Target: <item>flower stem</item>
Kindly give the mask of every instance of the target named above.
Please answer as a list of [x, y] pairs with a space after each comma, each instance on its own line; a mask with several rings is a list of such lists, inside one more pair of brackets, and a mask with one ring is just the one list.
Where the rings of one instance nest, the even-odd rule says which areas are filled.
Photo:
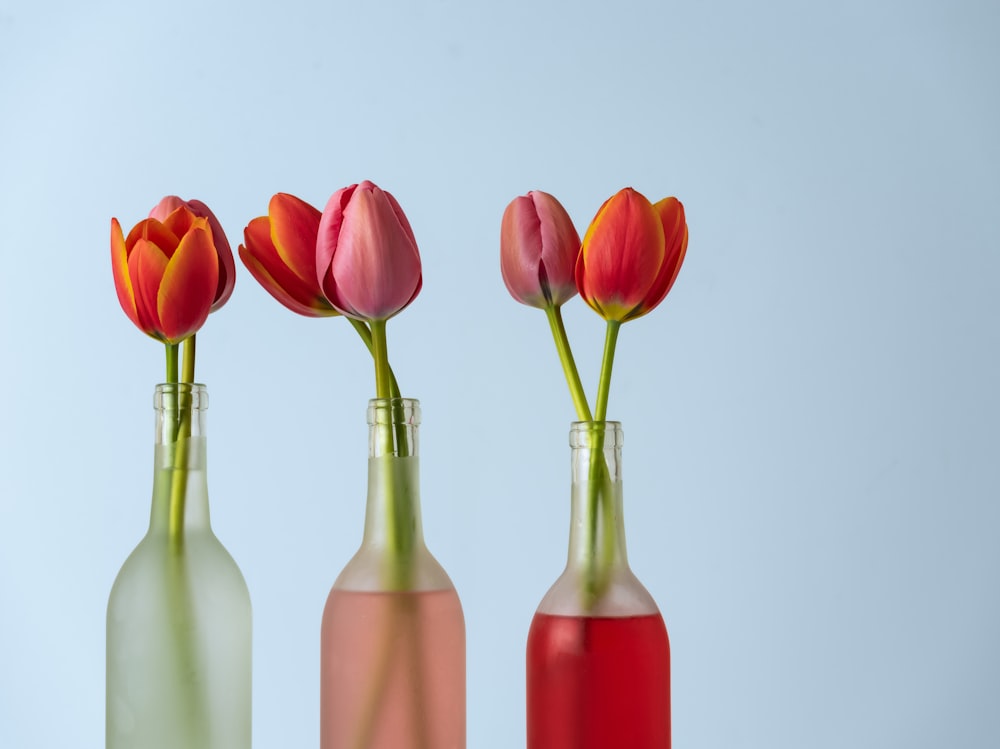
[[175, 383], [179, 380], [178, 373], [178, 360], [179, 344], [165, 343], [166, 363], [166, 377], [165, 381], [169, 383]]
[[193, 383], [194, 381], [196, 346], [196, 335], [192, 334], [182, 342], [182, 359], [183, 357], [181, 382]]
[[607, 324], [605, 344], [594, 417], [596, 421], [604, 421], [606, 416], [613, 362], [618, 334], [621, 322], [608, 319]]
[[376, 397], [382, 399], [391, 397], [390, 380], [390, 369], [388, 363], [386, 332], [386, 320], [371, 320], [372, 353], [374, 360], [376, 383]]
[[548, 305], [545, 310], [568, 385], [571, 393], [578, 420], [583, 421], [591, 421], [593, 417], [586, 399], [586, 395], [576, 366], [566, 332], [561, 313], [561, 307], [554, 305]]
[[[381, 461], [382, 481], [385, 488], [386, 514], [389, 527], [391, 552], [395, 558], [390, 567], [393, 571], [393, 585], [399, 589], [407, 589], [411, 572], [411, 559], [413, 548], [413, 528], [407, 523], [412, 514], [412, 487], [397, 474], [398, 459], [408, 457], [409, 452], [401, 400], [397, 397], [390, 400], [390, 423], [376, 426], [376, 439], [381, 439], [381, 454], [386, 457]], [[391, 389], [391, 369], [388, 363], [385, 320], [371, 320], [372, 353], [375, 365], [377, 398], [381, 400], [390, 399]]]
[[[374, 350], [372, 334], [367, 325], [362, 321], [351, 318], [347, 318], [362, 339], [370, 353], [374, 354]], [[394, 373], [389, 366], [390, 389], [391, 397], [396, 398], [400, 397], [400, 390]]]
[[[191, 425], [192, 393], [178, 387], [176, 391], [176, 401], [177, 407], [175, 440], [173, 444], [172, 478], [170, 492], [168, 533], [172, 545], [178, 548], [183, 545], [188, 471], [187, 467], [190, 448]], [[192, 383], [194, 378], [195, 358], [195, 335], [191, 335], [182, 342], [182, 369], [181, 374], [183, 383]]]
[[[603, 427], [594, 436], [594, 443], [591, 450], [588, 476], [586, 529], [587, 537], [588, 560], [584, 594], [588, 605], [597, 602], [608, 584], [617, 540], [613, 532], [614, 499], [609, 472], [604, 453], [605, 433]], [[604, 422], [606, 417], [612, 371], [617, 339], [621, 323], [610, 319], [607, 323], [605, 344], [594, 415], [595, 422]], [[598, 518], [603, 517], [603, 538], [597, 530], [602, 526]], [[598, 549], [598, 544], [602, 542], [602, 548]]]

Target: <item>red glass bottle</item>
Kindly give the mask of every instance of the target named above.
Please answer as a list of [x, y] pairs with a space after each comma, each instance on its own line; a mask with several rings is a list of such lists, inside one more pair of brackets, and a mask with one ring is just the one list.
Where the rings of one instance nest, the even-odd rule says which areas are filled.
[[570, 436], [572, 452], [572, 503], [568, 566], [540, 603], [530, 628], [527, 647], [527, 749], [669, 749], [671, 745], [670, 698], [670, 657], [667, 631], [655, 601], [631, 571], [627, 561], [622, 510], [621, 452], [623, 432], [618, 422], [577, 422], [572, 425]]

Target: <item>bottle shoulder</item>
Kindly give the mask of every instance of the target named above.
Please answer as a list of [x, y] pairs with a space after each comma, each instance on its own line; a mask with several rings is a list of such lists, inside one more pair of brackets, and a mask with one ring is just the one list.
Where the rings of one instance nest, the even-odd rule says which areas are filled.
[[386, 550], [372, 545], [363, 544], [339, 574], [332, 589], [375, 592], [399, 590], [422, 591], [455, 590], [449, 575], [425, 545], [403, 557], [394, 555]]
[[565, 616], [621, 617], [659, 614], [659, 609], [652, 596], [626, 564], [612, 570], [607, 580], [603, 581], [600, 591], [596, 593], [588, 589], [584, 573], [570, 564], [547, 592], [537, 609], [537, 613]]
[[205, 591], [230, 591], [234, 597], [250, 599], [243, 574], [232, 556], [210, 529], [200, 529], [185, 533], [183, 545], [179, 547], [172, 545], [166, 533], [151, 531], [147, 533], [126, 559], [117, 575], [111, 591], [111, 600], [135, 595], [146, 589], [161, 589], [166, 585], [182, 585], [192, 590]]

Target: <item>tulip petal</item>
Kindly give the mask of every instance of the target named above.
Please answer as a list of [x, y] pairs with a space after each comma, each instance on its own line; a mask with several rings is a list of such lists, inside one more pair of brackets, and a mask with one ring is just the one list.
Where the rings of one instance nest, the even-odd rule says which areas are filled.
[[414, 233], [406, 215], [397, 201], [391, 193], [382, 190], [367, 180], [361, 184], [362, 187], [369, 186], [375, 191], [387, 200], [395, 215], [403, 232], [415, 248], [417, 245]]
[[149, 217], [157, 220], [164, 223], [168, 216], [174, 212], [180, 207], [187, 205], [186, 201], [175, 195], [171, 195], [163, 198], [149, 213]]
[[317, 241], [322, 213], [313, 206], [290, 194], [279, 193], [273, 196], [269, 204], [268, 216], [270, 220], [271, 241], [283, 264], [302, 281], [319, 290], [316, 267], [317, 257]]
[[111, 253], [113, 277], [116, 291], [121, 307], [129, 319], [137, 326], [143, 329], [136, 309], [136, 300], [128, 266], [128, 253], [122, 229], [117, 219], [112, 218], [111, 225]]
[[517, 302], [544, 309], [548, 302], [547, 285], [543, 285], [540, 276], [542, 241], [541, 223], [534, 202], [529, 196], [521, 196], [512, 200], [505, 210], [501, 222], [501, 275], [508, 290]]
[[641, 307], [629, 315], [626, 319], [633, 319], [650, 311], [662, 302], [671, 289], [686, 255], [688, 233], [683, 206], [675, 197], [669, 197], [657, 202], [653, 207], [659, 217], [664, 230], [665, 244], [664, 259], [656, 279]]
[[192, 227], [198, 217], [183, 203], [173, 211], [163, 218], [161, 222], [164, 227], [172, 232], [178, 239], [186, 234]]
[[[137, 239], [129, 255], [129, 273], [134, 282], [137, 315], [140, 328], [149, 335], [163, 340], [163, 336], [157, 308], [157, 299], [163, 276], [169, 261], [165, 253], [153, 242], [144, 236]], [[159, 222], [151, 221], [151, 225]]]
[[269, 216], [253, 219], [244, 230], [245, 245], [239, 247], [239, 256], [253, 277], [279, 302], [294, 312], [308, 317], [324, 317], [338, 314], [322, 294], [315, 279], [311, 282], [301, 278], [287, 267], [272, 243], [272, 230]]
[[580, 241], [579, 236], [567, 212], [554, 196], [540, 191], [533, 191], [528, 194], [531, 198], [540, 221], [541, 256], [540, 271], [544, 276], [550, 301], [558, 306], [577, 294], [574, 272], [580, 249]]
[[[330, 271], [331, 263], [337, 249], [344, 218], [344, 211], [358, 185], [353, 185], [336, 191], [330, 198], [323, 211], [317, 237], [316, 254], [316, 263], [317, 279], [325, 294], [330, 298], [331, 289], [336, 285]], [[329, 282], [330, 289], [326, 288]]]
[[155, 219], [144, 219], [135, 225], [126, 238], [126, 246], [131, 249], [141, 237], [156, 246], [169, 257], [176, 248], [182, 235], [175, 232], [168, 226]]
[[218, 256], [218, 268], [219, 274], [218, 283], [211, 311], [217, 310], [225, 304], [231, 296], [235, 287], [236, 275], [235, 259], [230, 244], [221, 224], [215, 215], [204, 202], [197, 200], [186, 201], [188, 207], [196, 216], [208, 219], [215, 250]]
[[161, 323], [161, 329], [167, 341], [176, 343], [194, 333], [203, 325], [210, 311], [218, 284], [219, 262], [208, 221], [199, 217], [191, 229], [182, 239], [164, 272], [157, 299], [157, 310]]

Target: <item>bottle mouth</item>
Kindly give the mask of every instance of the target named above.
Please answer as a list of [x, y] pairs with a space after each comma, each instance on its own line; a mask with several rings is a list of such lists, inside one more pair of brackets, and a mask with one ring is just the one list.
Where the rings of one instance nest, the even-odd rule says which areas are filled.
[[182, 408], [200, 411], [208, 410], [208, 395], [206, 385], [199, 383], [161, 383], [156, 386], [154, 394], [154, 409], [158, 410]]
[[601, 447], [605, 449], [622, 447], [623, 441], [623, 431], [620, 421], [579, 421], [571, 423], [569, 438], [570, 446], [574, 448], [590, 448]]
[[410, 398], [374, 398], [369, 401], [367, 412], [367, 422], [369, 426], [399, 424], [413, 426], [420, 426], [421, 414], [419, 400]]

